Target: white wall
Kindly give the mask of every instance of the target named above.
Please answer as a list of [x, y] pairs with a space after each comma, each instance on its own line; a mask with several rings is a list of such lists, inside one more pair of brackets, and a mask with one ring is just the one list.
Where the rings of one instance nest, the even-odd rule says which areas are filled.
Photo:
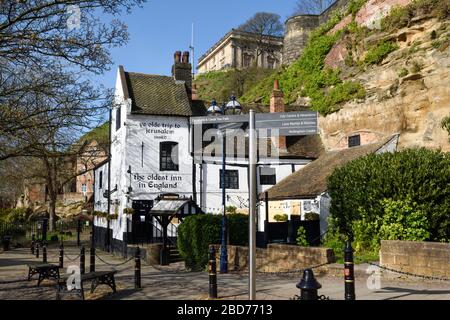
[[[94, 171], [95, 182], [94, 189], [94, 211], [107, 212], [108, 199], [103, 196], [103, 194], [108, 188], [108, 163], [106, 163]], [[95, 221], [94, 222], [96, 226], [106, 227], [106, 219], [100, 218], [95, 217]], [[101, 189], [99, 183], [100, 181], [100, 172], [102, 175], [102, 186]]]
[[[222, 164], [214, 164], [208, 163], [202, 165], [203, 169], [202, 205], [202, 210], [208, 213], [222, 214], [222, 190], [220, 187], [220, 171], [222, 168]], [[246, 166], [226, 165], [226, 170], [238, 170], [239, 174], [239, 189], [226, 189], [226, 206], [232, 206], [247, 211], [248, 209], [249, 190], [248, 177], [248, 170]], [[300, 164], [299, 160], [290, 160], [292, 163], [287, 160], [281, 163], [277, 162], [270, 164], [263, 165], [266, 167], [275, 168], [276, 176], [276, 184], [280, 181], [294, 172], [300, 169], [305, 164]], [[259, 167], [264, 167], [258, 165], [257, 186], [258, 193], [263, 192], [274, 185], [261, 185], [259, 182]], [[198, 183], [197, 190], [197, 202], [200, 207], [200, 186]], [[198, 164], [197, 169], [198, 181], [200, 181], [200, 170]], [[245, 164], [243, 162], [239, 164]]]

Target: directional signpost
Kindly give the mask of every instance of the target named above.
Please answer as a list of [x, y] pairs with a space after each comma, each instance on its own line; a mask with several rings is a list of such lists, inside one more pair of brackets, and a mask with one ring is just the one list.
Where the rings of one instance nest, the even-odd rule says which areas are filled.
[[280, 136], [289, 136], [312, 135], [317, 134], [317, 112], [305, 111], [298, 111], [300, 112], [277, 113], [261, 113], [255, 115], [256, 129], [277, 129]]
[[[250, 115], [222, 115], [203, 117], [191, 117], [191, 123], [193, 126], [193, 141], [201, 144], [202, 124], [216, 124], [218, 129], [222, 130], [239, 128], [244, 123], [249, 123], [249, 203], [249, 299], [252, 300], [256, 299], [256, 281], [255, 277], [256, 271], [256, 245], [255, 241], [256, 235], [256, 227], [255, 223], [257, 194], [256, 176], [257, 132], [258, 129], [269, 129], [269, 135], [288, 136], [293, 136], [314, 135], [318, 133], [318, 116], [317, 112], [309, 111], [288, 112], [280, 113], [262, 113], [256, 114], [250, 109]], [[200, 126], [200, 132], [195, 130], [196, 126]], [[192, 151], [196, 151], [194, 147]]]

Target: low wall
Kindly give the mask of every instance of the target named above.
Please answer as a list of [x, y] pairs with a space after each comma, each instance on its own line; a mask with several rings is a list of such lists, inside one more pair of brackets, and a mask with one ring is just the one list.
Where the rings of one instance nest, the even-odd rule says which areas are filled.
[[397, 270], [421, 275], [450, 278], [450, 243], [425, 242], [411, 241], [401, 241], [381, 240], [380, 260], [380, 264], [389, 268]]
[[[334, 262], [334, 255], [332, 249], [316, 247], [302, 247], [294, 245], [278, 244], [269, 244], [267, 249], [260, 248], [256, 248], [256, 270], [262, 272], [280, 272], [300, 269], [325, 263]], [[234, 271], [242, 271], [248, 269], [248, 247], [240, 246], [228, 246], [228, 269]], [[220, 266], [220, 246], [216, 245], [216, 251], [217, 265]]]

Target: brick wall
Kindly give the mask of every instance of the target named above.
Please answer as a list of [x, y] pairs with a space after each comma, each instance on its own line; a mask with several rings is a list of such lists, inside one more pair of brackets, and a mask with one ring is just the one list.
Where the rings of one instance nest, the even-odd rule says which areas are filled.
[[[332, 249], [315, 247], [301, 247], [293, 245], [277, 244], [269, 244], [267, 249], [256, 248], [256, 270], [263, 272], [281, 272], [304, 268], [334, 261], [334, 255]], [[228, 270], [241, 271], [248, 269], [248, 247], [238, 246], [228, 246]], [[216, 246], [216, 251], [217, 265], [220, 266], [220, 246]]]
[[425, 242], [411, 241], [401, 241], [381, 240], [380, 260], [380, 264], [389, 268], [397, 270], [426, 276], [445, 277], [450, 278], [450, 243]]

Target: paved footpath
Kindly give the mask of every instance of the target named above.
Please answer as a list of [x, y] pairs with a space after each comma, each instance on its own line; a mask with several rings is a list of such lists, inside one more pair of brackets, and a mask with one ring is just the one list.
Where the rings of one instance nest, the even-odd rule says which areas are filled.
[[[108, 265], [96, 258], [96, 271], [117, 269], [116, 281], [118, 293], [112, 295], [109, 288], [101, 285], [92, 295], [86, 289], [86, 299], [138, 300], [179, 299], [186, 299], [199, 300], [208, 299], [208, 274], [204, 272], [189, 272], [184, 269], [183, 263], [178, 263], [165, 267], [142, 264], [142, 289], [134, 290], [134, 264], [133, 260], [119, 266]], [[27, 271], [26, 263], [43, 261], [34, 257], [28, 248], [22, 248], [0, 253], [0, 299], [14, 299], [55, 300], [56, 292], [54, 282], [46, 280], [38, 288], [36, 279], [26, 281]], [[358, 273], [356, 280], [356, 295], [357, 299], [373, 300], [402, 299], [450, 300], [450, 282], [425, 280], [414, 278], [390, 278], [381, 277], [381, 289], [373, 290], [368, 289], [366, 284], [368, 275]], [[279, 275], [257, 274], [257, 299], [266, 300], [287, 300], [299, 294], [299, 290], [295, 286], [301, 276], [300, 274]], [[230, 273], [223, 275], [218, 273], [218, 289], [219, 299], [247, 299], [248, 295], [247, 291], [248, 279], [246, 273]], [[329, 275], [318, 276], [318, 281], [323, 285], [318, 294], [324, 295], [333, 300], [343, 300], [344, 294], [343, 278]], [[78, 259], [74, 259], [79, 253], [79, 248], [75, 247], [64, 248], [66, 255], [75, 261], [71, 262], [65, 257], [65, 268], [72, 264], [78, 265]], [[97, 254], [108, 264], [121, 264], [125, 260], [97, 250]], [[58, 260], [58, 246], [48, 248], [48, 261], [57, 264]], [[86, 270], [89, 270], [89, 250], [86, 250]]]

